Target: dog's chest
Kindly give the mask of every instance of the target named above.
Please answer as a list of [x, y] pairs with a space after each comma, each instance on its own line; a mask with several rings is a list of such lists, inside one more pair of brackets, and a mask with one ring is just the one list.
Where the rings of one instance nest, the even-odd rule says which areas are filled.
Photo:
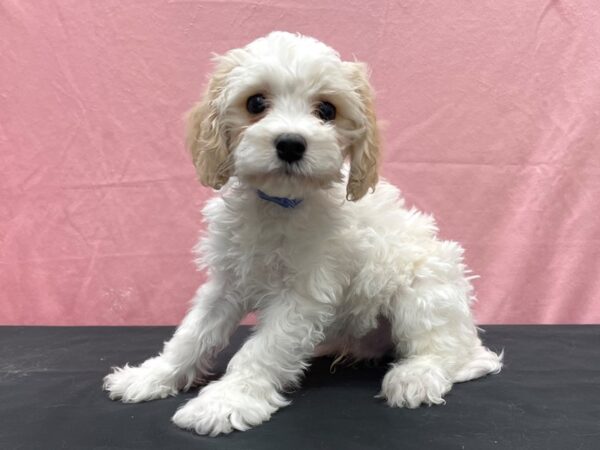
[[290, 221], [284, 222], [267, 218], [253, 218], [245, 221], [241, 221], [234, 227], [229, 227], [228, 245], [224, 253], [225, 262], [226, 266], [233, 268], [240, 281], [246, 283], [260, 284], [270, 288], [284, 287], [289, 285], [315, 267], [322, 265], [326, 246], [322, 245], [323, 236], [311, 236], [301, 224]]

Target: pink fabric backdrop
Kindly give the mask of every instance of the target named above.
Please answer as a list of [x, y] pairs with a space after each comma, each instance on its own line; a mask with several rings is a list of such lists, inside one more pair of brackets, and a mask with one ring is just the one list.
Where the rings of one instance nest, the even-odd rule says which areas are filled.
[[401, 187], [409, 203], [436, 215], [444, 237], [460, 241], [467, 249], [467, 262], [482, 278], [476, 282], [479, 299], [475, 312], [482, 323], [600, 323], [600, 5], [595, 0], [507, 0], [422, 2], [361, 0], [296, 2], [288, 0], [192, 1], [46, 1], [2, 0], [0, 4], [0, 318], [2, 324], [172, 324], [179, 321], [203, 275], [195, 271], [190, 252], [200, 229], [199, 206], [211, 193], [197, 184], [190, 159], [182, 145], [182, 114], [198, 96], [209, 68], [209, 54], [241, 45], [275, 28], [311, 34], [338, 49], [346, 59], [354, 55], [372, 66], [379, 116], [385, 123], [385, 175]]

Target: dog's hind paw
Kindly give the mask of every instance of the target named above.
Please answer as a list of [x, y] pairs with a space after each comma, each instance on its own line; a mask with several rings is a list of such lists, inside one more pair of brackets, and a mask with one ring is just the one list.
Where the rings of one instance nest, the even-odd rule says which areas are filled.
[[430, 405], [446, 403], [442, 397], [452, 388], [452, 383], [442, 369], [432, 364], [428, 364], [421, 361], [407, 361], [393, 366], [385, 376], [382, 385], [382, 390], [379, 396], [385, 398], [389, 406], [398, 407], [416, 408], [423, 404]]

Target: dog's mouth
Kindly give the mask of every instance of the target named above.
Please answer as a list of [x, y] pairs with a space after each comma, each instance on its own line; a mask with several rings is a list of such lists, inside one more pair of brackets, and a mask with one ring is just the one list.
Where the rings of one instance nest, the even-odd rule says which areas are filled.
[[307, 175], [297, 168], [295, 164], [292, 164], [286, 163], [284, 167], [283, 167], [281, 171], [285, 176], [292, 177], [308, 178]]
[[306, 171], [301, 165], [301, 163], [296, 162], [294, 163], [284, 163], [268, 170], [265, 174], [267, 177], [278, 178], [294, 179], [303, 180], [309, 180], [316, 177]]
[[271, 174], [277, 176], [281, 176], [290, 179], [296, 179], [300, 181], [321, 181], [325, 178], [324, 174], [319, 174], [315, 173], [307, 168], [307, 166], [302, 163], [302, 160], [297, 162], [289, 163], [284, 163], [279, 167], [273, 170]]

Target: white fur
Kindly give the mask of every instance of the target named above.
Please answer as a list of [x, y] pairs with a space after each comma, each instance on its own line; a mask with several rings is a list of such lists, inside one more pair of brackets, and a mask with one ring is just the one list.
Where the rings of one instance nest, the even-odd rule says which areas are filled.
[[[385, 349], [393, 349], [398, 358], [383, 380], [381, 395], [389, 405], [411, 407], [441, 403], [453, 384], [500, 371], [502, 358], [481, 345], [470, 309], [473, 292], [458, 243], [437, 240], [434, 219], [413, 209], [406, 209], [398, 190], [384, 180], [358, 202], [346, 201], [344, 152], [359, 136], [363, 113], [337, 53], [313, 39], [286, 33], [273, 33], [225, 56], [235, 60], [236, 65], [229, 75], [218, 104], [224, 123], [238, 138], [232, 152], [234, 171], [221, 195], [209, 201], [203, 211], [208, 230], [197, 247], [199, 265], [208, 271], [209, 281], [198, 290], [191, 309], [160, 355], [139, 366], [116, 369], [105, 378], [104, 387], [112, 398], [131, 403], [165, 397], [190, 386], [209, 373], [214, 356], [227, 345], [230, 336], [245, 313], [255, 310], [259, 321], [255, 331], [230, 362], [224, 376], [203, 388], [197, 397], [179, 409], [172, 419], [179, 427], [211, 435], [246, 429], [268, 420], [277, 409], [287, 404], [283, 392], [297, 385], [312, 356], [325, 353], [360, 359], [378, 357]], [[308, 144], [304, 160], [286, 171], [274, 152], [273, 140], [280, 132], [302, 133]], [[268, 88], [272, 101], [268, 114], [257, 122], [247, 123], [243, 98]], [[339, 115], [334, 123], [324, 123], [314, 116], [313, 101], [321, 96], [335, 99]], [[304, 199], [295, 209], [286, 209], [257, 197], [257, 187], [271, 195]]]

